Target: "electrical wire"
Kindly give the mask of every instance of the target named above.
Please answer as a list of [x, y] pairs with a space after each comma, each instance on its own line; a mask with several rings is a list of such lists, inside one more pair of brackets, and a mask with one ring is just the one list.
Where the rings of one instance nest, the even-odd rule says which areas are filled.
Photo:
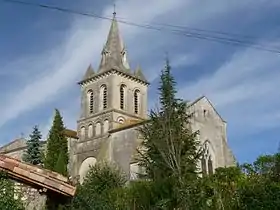
[[[228, 32], [222, 32], [211, 30], [207, 30], [187, 27], [183, 26], [179, 26], [168, 24], [155, 23], [152, 25], [150, 24], [141, 24], [133, 22], [125, 21], [124, 18], [118, 18], [118, 22], [124, 24], [136, 27], [152, 30], [163, 32], [163, 31], [177, 35], [185, 36], [186, 37], [215, 42], [223, 44], [246, 47], [264, 51], [280, 54], [280, 49], [270, 48], [264, 45], [255, 42], [247, 39], [251, 36], [243, 36], [244, 39], [246, 37], [247, 40], [242, 40], [233, 38], [237, 36], [243, 37], [241, 35], [226, 33]], [[99, 19], [108, 20], [112, 21], [112, 18], [102, 16], [91, 13], [81, 12], [69, 9], [53, 6], [42, 4], [38, 4], [36, 3], [17, 0], [0, 0], [3, 2], [15, 3], [25, 5], [43, 8], [45, 9], [54, 10], [62, 12], [85, 16]], [[219, 35], [225, 35], [229, 37], [216, 36]], [[161, 25], [163, 27], [158, 27], [154, 25]], [[213, 33], [217, 35], [209, 35], [209, 33]], [[194, 32], [192, 31], [201, 31], [199, 32]], [[202, 32], [207, 33], [207, 34], [200, 33]]]

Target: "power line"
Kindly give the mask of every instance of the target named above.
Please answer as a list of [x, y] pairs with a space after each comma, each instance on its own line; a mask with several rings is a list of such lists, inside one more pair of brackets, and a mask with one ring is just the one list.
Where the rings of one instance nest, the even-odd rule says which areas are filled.
[[204, 34], [191, 32], [173, 29], [159, 28], [155, 27], [151, 25], [143, 25], [131, 22], [124, 21], [118, 20], [118, 22], [123, 23], [125, 24], [139, 27], [149, 29], [160, 31], [165, 31], [173, 33], [173, 34], [182, 35], [186, 37], [204, 40], [216, 42], [224, 44], [240, 46], [245, 46], [249, 48], [252, 48], [264, 51], [266, 51], [280, 54], [280, 50], [278, 49], [269, 48], [265, 46], [251, 41], [247, 41], [230, 38], [214, 36], [212, 35], [208, 35], [208, 36]]
[[[209, 35], [201, 33], [202, 31], [210, 33], [211, 31], [207, 30], [192, 28], [191, 27], [189, 31], [185, 30], [190, 27], [176, 26], [168, 24], [163, 24], [157, 23], [157, 25], [161, 25], [166, 27], [158, 27], [148, 24], [140, 24], [123, 20], [119, 20], [119, 17], [117, 22], [128, 25], [147, 29], [152, 30], [160, 31], [164, 31], [178, 35], [184, 36], [189, 38], [193, 38], [203, 40], [215, 42], [229, 45], [242, 46], [246, 46], [246, 47], [264, 51], [280, 54], [280, 49], [270, 48], [267, 47], [249, 40], [241, 40], [233, 38], [228, 37], [222, 37], [214, 35]], [[69, 9], [53, 6], [28, 2], [17, 0], [0, 0], [4, 2], [14, 3], [42, 8], [52, 10], [79, 15], [96, 18], [106, 20], [112, 20], [112, 18], [102, 16], [90, 13], [82, 12], [77, 11]], [[228, 35], [229, 36], [234, 37], [234, 35], [229, 33], [224, 32], [212, 31], [212, 33]], [[191, 30], [201, 31], [200, 33], [196, 32], [192, 32]], [[171, 27], [176, 28], [178, 29], [171, 29]]]
[[[257, 37], [249, 35], [247, 35], [236, 33], [231, 33], [223, 31], [214, 30], [204, 29], [187, 26], [175, 25], [163, 23], [154, 22], [150, 22], [150, 24], [155, 25], [166, 27], [174, 28], [176, 29], [192, 31], [197, 32], [195, 31], [211, 34], [215, 34], [222, 35], [230, 37], [238, 37], [244, 39], [256, 39]], [[124, 18], [118, 16], [118, 20], [123, 19], [121, 20], [126, 20], [128, 19]]]

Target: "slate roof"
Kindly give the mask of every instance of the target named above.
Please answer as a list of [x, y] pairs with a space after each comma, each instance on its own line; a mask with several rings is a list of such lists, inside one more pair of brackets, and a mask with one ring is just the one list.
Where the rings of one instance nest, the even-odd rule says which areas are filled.
[[147, 80], [144, 75], [140, 66], [138, 66], [134, 74], [136, 78], [137, 77], [139, 79], [147, 82]]
[[91, 73], [93, 72], [90, 67], [88, 68], [82, 80], [77, 83], [79, 84], [83, 84], [93, 78], [97, 78], [102, 75], [114, 70], [119, 72], [125, 76], [127, 76], [132, 79], [135, 80], [135, 79], [145, 83], [145, 84], [149, 84], [144, 76], [142, 71], [140, 68], [133, 72], [130, 71], [129, 63], [130, 62], [126, 61], [127, 65], [123, 63], [123, 55], [127, 54], [124, 43], [121, 37], [116, 16], [115, 18], [115, 14], [112, 20], [109, 32], [106, 43], [103, 48], [101, 61], [98, 69], [96, 73]]
[[90, 64], [83, 78], [83, 80], [85, 80], [90, 78], [95, 75], [95, 73], [91, 65]]

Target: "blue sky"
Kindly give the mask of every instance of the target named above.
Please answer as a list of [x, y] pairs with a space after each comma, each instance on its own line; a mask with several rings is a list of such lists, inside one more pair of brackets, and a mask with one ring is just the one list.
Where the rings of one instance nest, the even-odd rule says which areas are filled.
[[[211, 100], [228, 124], [228, 141], [239, 162], [253, 161], [258, 155], [270, 153], [277, 151], [279, 142], [280, 122], [280, 95], [279, 91], [280, 77], [280, 55], [249, 48], [222, 44], [175, 35], [167, 32], [159, 32], [131, 26], [120, 24], [121, 32], [127, 46], [130, 63], [133, 68], [140, 64], [151, 84], [149, 95], [151, 107], [155, 97], [159, 73], [164, 64], [165, 51], [169, 54], [173, 73], [177, 81], [178, 95], [185, 99], [193, 100], [204, 94]], [[34, 125], [38, 124], [45, 136], [49, 128], [52, 120], [54, 107], [60, 109], [63, 115], [66, 126], [75, 130], [80, 108], [80, 90], [76, 82], [80, 80], [91, 62], [96, 69], [100, 60], [100, 53], [108, 32], [110, 25], [109, 21], [92, 18], [4, 2], [0, 2], [0, 113], [0, 130], [1, 136], [0, 145], [19, 137], [23, 132], [26, 137]], [[164, 23], [225, 32], [250, 36], [249, 40], [267, 46], [280, 49], [280, 27], [279, 23], [280, 15], [280, 2], [276, 0], [237, 0], [233, 1], [215, 0], [210, 1], [194, 0], [149, 0], [146, 5], [141, 1], [120, 0], [115, 2], [117, 6], [117, 16], [131, 22], [142, 23]], [[83, 12], [89, 12], [110, 17], [113, 10], [113, 0], [102, 1], [84, 0], [75, 1], [71, 0], [55, 1], [24, 0], [31, 2], [38, 2], [67, 8]]]

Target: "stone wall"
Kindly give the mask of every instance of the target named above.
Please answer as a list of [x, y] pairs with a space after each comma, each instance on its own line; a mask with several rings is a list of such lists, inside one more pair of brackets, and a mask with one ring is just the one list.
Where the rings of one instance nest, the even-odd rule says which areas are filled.
[[25, 209], [28, 210], [43, 210], [45, 205], [46, 199], [46, 195], [42, 194], [36, 189], [26, 185], [16, 182], [15, 183], [15, 198], [17, 199], [21, 199], [25, 206]]

